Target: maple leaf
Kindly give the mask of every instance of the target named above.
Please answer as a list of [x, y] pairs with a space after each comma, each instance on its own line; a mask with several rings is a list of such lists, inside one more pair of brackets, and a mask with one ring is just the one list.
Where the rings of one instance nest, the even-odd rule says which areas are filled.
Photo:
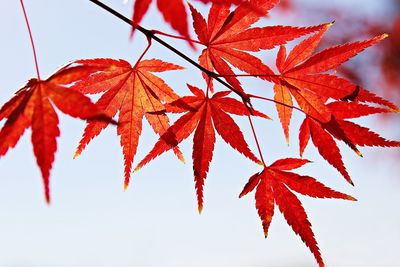
[[[117, 132], [120, 137], [120, 141], [123, 151], [125, 168], [124, 173], [125, 180], [124, 185], [125, 190], [129, 184], [130, 180], [132, 164], [136, 153], [142, 129], [142, 121], [144, 116], [146, 118], [155, 133], [162, 134], [165, 130], [169, 128], [169, 119], [164, 113], [157, 112], [164, 109], [164, 103], [178, 99], [178, 97], [174, 92], [163, 80], [151, 73], [154, 72], [162, 72], [172, 70], [180, 70], [182, 67], [156, 59], [139, 61], [135, 66], [124, 60], [102, 59], [93, 59], [91, 60], [80, 60], [75, 62], [74, 68], [83, 69], [90, 73], [87, 78], [81, 80], [73, 85], [74, 89], [86, 94], [91, 94], [104, 93], [96, 103], [96, 106], [108, 116], [113, 117], [119, 112]], [[91, 140], [107, 127], [108, 122], [94, 121], [88, 123], [84, 131], [83, 136], [75, 153], [75, 157], [79, 156]], [[183, 156], [177, 147], [174, 150], [179, 159], [183, 161]]]
[[[139, 169], [156, 157], [176, 146], [194, 132], [193, 143], [193, 154], [192, 152], [194, 177], [198, 203], [198, 209], [201, 213], [203, 206], [203, 187], [213, 155], [215, 140], [215, 131], [221, 136], [223, 140], [233, 148], [251, 160], [259, 164], [262, 164], [258, 158], [253, 154], [249, 148], [239, 127], [228, 113], [241, 116], [249, 116], [250, 113], [247, 107], [241, 102], [233, 98], [227, 97], [230, 92], [226, 91], [216, 93], [210, 98], [201, 90], [193, 86], [187, 85], [194, 95], [183, 97], [167, 105], [167, 111], [177, 113], [185, 112], [159, 139], [153, 148], [148, 154], [138, 165], [135, 169], [135, 171]], [[253, 115], [269, 119], [269, 117], [262, 113], [254, 110]]]
[[[250, 27], [255, 23], [280, 1], [276, 0], [253, 0], [239, 5], [236, 9], [231, 12], [228, 4], [213, 4], [210, 9], [207, 22], [204, 18], [194, 7], [190, 5], [193, 19], [193, 25], [200, 43], [206, 46], [199, 58], [199, 61], [202, 66], [211, 71], [215, 71], [220, 74], [239, 92], [244, 92], [239, 81], [235, 76], [231, 66], [250, 74], [264, 74], [262, 78], [268, 80], [274, 79], [273, 71], [258, 58], [248, 52], [256, 52], [263, 50], [271, 49], [301, 36], [316, 31], [324, 25], [303, 28], [287, 26]], [[248, 7], [248, 3], [257, 7], [257, 11]], [[208, 80], [207, 74], [203, 74], [204, 78]]]
[[[349, 43], [339, 46], [328, 48], [316, 54], [312, 55], [325, 33], [333, 24], [327, 24], [314, 35], [301, 42], [287, 55], [285, 46], [281, 46], [277, 56], [276, 64], [279, 71], [279, 80], [276, 84], [279, 90], [278, 95], [286, 94], [284, 99], [276, 99], [290, 106], [292, 99], [288, 93], [290, 92], [304, 112], [308, 115], [323, 122], [328, 122], [331, 118], [331, 113], [324, 103], [329, 99], [348, 101], [368, 102], [385, 106], [395, 111], [399, 108], [385, 99], [379, 97], [365, 89], [346, 80], [331, 74], [325, 74], [324, 72], [337, 67], [368, 47], [386, 38], [386, 34], [364, 41]], [[292, 113], [282, 108], [278, 110], [286, 136], [288, 124]]]
[[[185, 5], [185, 1], [181, 0], [173, 0], [167, 1], [161, 0], [157, 0], [157, 6], [159, 10], [163, 16], [164, 20], [171, 25], [171, 27], [188, 40], [189, 44], [193, 46], [192, 42], [190, 41], [190, 37], [187, 18], [188, 17]], [[136, 0], [133, 7], [133, 13], [132, 20], [133, 26], [138, 25], [142, 20], [144, 16], [147, 12], [152, 1], [153, 0]], [[229, 5], [234, 4], [238, 5], [246, 1], [247, 8], [252, 8], [257, 11], [258, 9], [257, 7], [252, 5], [245, 0], [198, 0], [205, 4], [210, 3], [216, 3]]]
[[348, 182], [353, 183], [345, 167], [338, 147], [334, 139], [344, 142], [354, 149], [358, 151], [354, 146], [370, 146], [393, 147], [400, 147], [400, 142], [388, 140], [371, 131], [367, 128], [350, 121], [346, 120], [374, 114], [391, 112], [392, 110], [371, 106], [355, 102], [346, 102], [338, 101], [327, 104], [327, 106], [333, 114], [332, 120], [328, 123], [319, 123], [310, 118], [306, 118], [303, 122], [299, 133], [300, 145], [300, 154], [302, 155], [311, 137], [313, 143], [318, 150], [320, 154], [344, 176]]
[[257, 210], [263, 226], [265, 237], [267, 237], [269, 228], [274, 214], [275, 203], [286, 220], [296, 234], [298, 234], [303, 241], [313, 254], [320, 267], [324, 265], [323, 260], [316, 240], [306, 213], [300, 201], [293, 192], [308, 196], [315, 198], [332, 198], [350, 200], [355, 201], [356, 199], [348, 195], [335, 191], [319, 182], [314, 178], [307, 176], [302, 176], [292, 172], [287, 171], [297, 169], [310, 161], [303, 159], [287, 158], [276, 161], [269, 166], [264, 168], [262, 172], [253, 174], [238, 197], [242, 197], [247, 194], [256, 189], [255, 197]]
[[[292, 114], [292, 97], [294, 97], [300, 108], [308, 116], [300, 128], [300, 154], [302, 154], [310, 137], [321, 155], [342, 174], [350, 184], [352, 181], [343, 163], [340, 152], [332, 136], [344, 142], [358, 154], [362, 155], [355, 145], [399, 146], [396, 141], [388, 141], [371, 132], [364, 128], [350, 122], [337, 120], [346, 113], [349, 118], [354, 118], [375, 113], [398, 111], [397, 106], [384, 99], [379, 97], [363, 88], [335, 75], [323, 73], [337, 67], [366, 48], [386, 38], [385, 34], [368, 40], [350, 43], [326, 49], [316, 54], [312, 55], [325, 33], [332, 24], [328, 24], [315, 34], [301, 42], [287, 55], [285, 46], [281, 46], [278, 52], [276, 63], [279, 73], [279, 81], [275, 81], [274, 91], [277, 110], [287, 142], [289, 138], [289, 126]], [[358, 102], [368, 102], [383, 106], [386, 108], [374, 108]], [[325, 104], [330, 99], [343, 101], [339, 104]], [[355, 133], [358, 129], [367, 135], [363, 138]], [[367, 136], [373, 139], [368, 142], [365, 140]], [[332, 107], [341, 107], [332, 110]]]
[[338, 66], [366, 48], [385, 38], [385, 34], [366, 41], [350, 43], [326, 49], [314, 55], [311, 55], [318, 45], [325, 32], [333, 25], [328, 23], [314, 35], [301, 42], [287, 55], [285, 46], [281, 46], [277, 56], [276, 65], [280, 73], [280, 79], [275, 86], [275, 100], [288, 106], [284, 107], [280, 104], [277, 104], [277, 108], [284, 132], [287, 139], [289, 135], [288, 129], [292, 113], [290, 107], [292, 104], [292, 95], [306, 114], [322, 122], [328, 122], [331, 118], [331, 113], [324, 103], [330, 98], [338, 100], [347, 100], [363, 102], [369, 102], [386, 106], [394, 110], [398, 109], [395, 105], [377, 96], [363, 88], [337, 76], [321, 73]]
[[[181, 35], [189, 40], [190, 38], [189, 34], [187, 18], [187, 14], [185, 6], [182, 0], [171, 0], [169, 1], [157, 0], [157, 6], [162, 14], [165, 21], [169, 23], [172, 27], [174, 29], [181, 34]], [[139, 24], [148, 10], [152, 0], [136, 0], [134, 4], [132, 22], [134, 26]], [[175, 19], [178, 17], [180, 19]]]
[[77, 71], [72, 75], [66, 70], [68, 65], [55, 73], [46, 80], [32, 79], [16, 93], [14, 97], [2, 106], [0, 110], [0, 120], [7, 119], [0, 131], [0, 157], [5, 155], [9, 149], [16, 145], [27, 128], [32, 127], [32, 134], [31, 139], [36, 160], [41, 172], [44, 185], [46, 203], [50, 203], [50, 194], [49, 183], [50, 173], [57, 148], [57, 144], [56, 140], [60, 133], [58, 126], [59, 120], [54, 108], [55, 105], [60, 111], [73, 117], [89, 120], [96, 120], [110, 122], [111, 120], [101, 114], [97, 108], [89, 98], [76, 91], [69, 89], [66, 85], [83, 77], [85, 77], [86, 73]]

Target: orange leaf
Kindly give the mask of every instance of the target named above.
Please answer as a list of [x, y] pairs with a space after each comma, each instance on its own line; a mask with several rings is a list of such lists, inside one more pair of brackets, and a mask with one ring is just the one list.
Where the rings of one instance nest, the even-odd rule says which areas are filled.
[[292, 98], [289, 89], [287, 88], [283, 85], [279, 84], [275, 84], [274, 89], [275, 94], [274, 95], [274, 100], [279, 103], [276, 103], [276, 108], [278, 112], [279, 118], [283, 128], [286, 139], [287, 144], [289, 144], [289, 127], [292, 115], [292, 110], [291, 106], [293, 105]]
[[[169, 121], [167, 116], [163, 113], [158, 112], [164, 109], [164, 102], [170, 102], [179, 98], [168, 85], [161, 79], [151, 73], [182, 69], [182, 67], [156, 59], [148, 60], [144, 60], [133, 66], [123, 60], [101, 59], [75, 61], [76, 67], [92, 69], [92, 74], [73, 85], [74, 89], [87, 94], [99, 93], [104, 92], [95, 105], [108, 116], [113, 117], [119, 112], [118, 126], [117, 130], [123, 151], [125, 168], [124, 171], [125, 180], [124, 184], [125, 190], [129, 184], [132, 166], [139, 142], [139, 138], [142, 130], [142, 121], [145, 116], [155, 133], [160, 134], [164, 133], [169, 127]], [[76, 151], [75, 158], [82, 152], [90, 141], [96, 136], [100, 134], [102, 130], [106, 128], [108, 124], [104, 122], [95, 121], [89, 122], [85, 129], [82, 139]], [[179, 159], [183, 160], [182, 155], [178, 148], [174, 149]]]
[[[389, 141], [362, 127], [342, 119], [353, 118], [377, 113], [398, 111], [398, 107], [389, 101], [377, 96], [363, 88], [335, 75], [322, 73], [337, 67], [368, 47], [386, 38], [386, 33], [369, 40], [350, 43], [329, 48], [313, 55], [312, 54], [317, 47], [326, 31], [333, 25], [330, 23], [319, 29], [317, 33], [307, 38], [294, 47], [287, 57], [285, 47], [281, 46], [276, 59], [276, 64], [280, 72], [279, 81], [275, 81], [275, 100], [286, 138], [288, 134], [288, 128], [290, 116], [284, 113], [291, 104], [284, 100], [292, 95], [300, 108], [307, 116], [300, 128], [299, 137], [300, 155], [302, 155], [308, 143], [310, 137], [321, 155], [343, 175], [348, 182], [353, 183], [343, 163], [340, 152], [333, 137], [344, 142], [360, 156], [361, 154], [356, 145], [399, 146], [397, 141]], [[277, 98], [277, 92], [283, 95], [282, 84], [286, 87], [290, 93], [286, 92], [285, 99]], [[371, 107], [357, 102], [370, 102], [390, 108]], [[328, 103], [329, 99], [340, 100], [335, 102]]]

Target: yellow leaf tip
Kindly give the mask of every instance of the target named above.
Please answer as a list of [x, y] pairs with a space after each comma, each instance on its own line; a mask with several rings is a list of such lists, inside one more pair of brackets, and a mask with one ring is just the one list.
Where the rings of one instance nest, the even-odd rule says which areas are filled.
[[267, 115], [266, 115], [262, 118], [266, 118], [265, 119], [273, 121], [273, 118]]
[[286, 143], [289, 148], [290, 145], [290, 140], [288, 136], [284, 139], [286, 139]]
[[334, 26], [335, 21], [336, 20], [334, 20], [330, 22], [325, 24], [327, 28], [330, 28], [333, 24]]
[[385, 39], [385, 38], [389, 37], [389, 34], [387, 33], [382, 34], [379, 38], [381, 40]]
[[264, 238], [267, 238], [268, 236], [268, 231], [264, 231]]
[[137, 166], [136, 166], [134, 170], [131, 172], [134, 173], [141, 169], [141, 166], [139, 165]]
[[351, 196], [350, 197], [349, 195], [348, 200], [356, 202], [357, 201], [359, 201], [357, 199]]
[[78, 151], [74, 153], [73, 158], [74, 159], [78, 158], [80, 155], [80, 153]]

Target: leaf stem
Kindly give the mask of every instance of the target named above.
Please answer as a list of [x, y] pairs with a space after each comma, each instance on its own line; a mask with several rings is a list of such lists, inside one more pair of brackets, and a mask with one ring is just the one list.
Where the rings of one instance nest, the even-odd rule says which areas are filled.
[[259, 153], [259, 155], [263, 164], [265, 165], [263, 166], [266, 166], [261, 149], [258, 139], [253, 122], [252, 123], [252, 119], [250, 115], [247, 116], [250, 124], [254, 139], [256, 143], [257, 149]]
[[24, 17], [27, 27], [30, 39], [31, 45], [33, 51], [33, 55], [36, 69], [37, 77], [40, 81], [40, 76], [38, 63], [36, 51], [34, 42], [30, 26], [28, 18], [23, 1], [24, 0], [20, 0], [20, 2], [22, 9]]
[[137, 66], [143, 58], [148, 51], [152, 44], [151, 38], [147, 38], [148, 43], [145, 49], [138, 59], [134, 66], [134, 68], [135, 70]]

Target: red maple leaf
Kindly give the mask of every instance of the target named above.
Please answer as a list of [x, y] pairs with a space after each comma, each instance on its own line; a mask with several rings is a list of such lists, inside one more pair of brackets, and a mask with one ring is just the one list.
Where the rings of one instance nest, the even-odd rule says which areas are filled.
[[[96, 103], [96, 107], [110, 117], [114, 117], [119, 112], [118, 126], [117, 131], [120, 136], [120, 143], [123, 150], [125, 169], [125, 175], [124, 187], [127, 188], [130, 180], [132, 164], [136, 153], [142, 128], [142, 121], [145, 116], [155, 133], [162, 134], [165, 130], [169, 128], [169, 119], [164, 113], [157, 112], [164, 109], [164, 103], [178, 99], [178, 97], [174, 92], [163, 80], [151, 73], [182, 69], [182, 67], [156, 59], [139, 61], [134, 67], [128, 62], [123, 60], [103, 59], [93, 59], [91, 60], [82, 60], [76, 61], [74, 68], [83, 69], [91, 73], [88, 77], [76, 83], [72, 88], [86, 94], [91, 94], [104, 93]], [[108, 123], [99, 121], [88, 122], [81, 141], [75, 153], [75, 157], [79, 155], [93, 138], [101, 133], [101, 131], [107, 127]], [[183, 161], [183, 157], [178, 148], [173, 149], [177, 156]]]
[[[394, 110], [398, 110], [397, 106], [384, 99], [379, 97], [365, 89], [342, 78], [329, 74], [325, 74], [326, 71], [334, 69], [368, 47], [386, 38], [386, 34], [381, 35], [370, 40], [355, 42], [329, 48], [313, 55], [312, 54], [318, 45], [325, 32], [329, 29], [332, 24], [327, 24], [314, 35], [306, 39], [293, 48], [293, 50], [287, 56], [285, 46], [281, 46], [277, 57], [276, 63], [277, 67], [280, 72], [278, 86], [283, 87], [290, 92], [307, 115], [326, 122], [330, 120], [331, 114], [324, 104], [330, 98], [335, 100], [368, 102], [382, 105]], [[284, 128], [288, 126], [284, 124]]]
[[[188, 27], [187, 16], [186, 8], [182, 0], [171, 0], [169, 1], [157, 0], [157, 6], [163, 16], [165, 21], [169, 23], [172, 27], [174, 29], [184, 37], [190, 39]], [[152, 0], [136, 0], [134, 4], [132, 21], [134, 26], [139, 24], [148, 10], [149, 7]]]
[[391, 112], [391, 110], [370, 106], [356, 102], [347, 102], [340, 101], [336, 102], [332, 102], [327, 105], [332, 114], [332, 120], [327, 123], [320, 123], [308, 117], [302, 123], [299, 134], [300, 144], [300, 154], [302, 155], [311, 137], [314, 145], [322, 156], [332, 165], [352, 184], [352, 181], [345, 167], [338, 146], [333, 138], [344, 142], [357, 151], [356, 146], [370, 146], [393, 147], [400, 147], [400, 142], [388, 140], [371, 131], [367, 128], [345, 119], [351, 119], [373, 114]]
[[[253, 5], [257, 7], [257, 11], [249, 7], [247, 3], [243, 3], [231, 12], [228, 4], [213, 4], [210, 9], [207, 22], [201, 14], [192, 6], [190, 6], [194, 22], [193, 25], [200, 43], [206, 46], [199, 58], [199, 61], [202, 66], [211, 71], [215, 71], [220, 74], [239, 92], [243, 92], [240, 83], [231, 67], [232, 66], [246, 73], [253, 74], [263, 74], [262, 78], [268, 80], [274, 79], [273, 71], [258, 58], [250, 53], [270, 49], [299, 37], [318, 30], [324, 27], [323, 25], [303, 28], [287, 26], [250, 27], [255, 23], [280, 1], [274, 0], [255, 0], [249, 2]], [[204, 74], [205, 80], [209, 78]]]
[[[379, 97], [363, 88], [335, 75], [324, 73], [329, 70], [337, 67], [366, 48], [386, 38], [385, 34], [369, 40], [350, 43], [326, 49], [316, 54], [312, 55], [325, 32], [331, 27], [330, 23], [314, 35], [301, 42], [287, 55], [285, 47], [281, 46], [277, 56], [276, 64], [279, 71], [279, 78], [274, 87], [276, 104], [281, 123], [287, 140], [289, 136], [289, 126], [292, 114], [292, 95], [301, 109], [308, 116], [300, 129], [300, 150], [302, 155], [308, 140], [311, 137], [320, 154], [331, 164], [351, 183], [351, 179], [342, 161], [339, 149], [331, 135], [344, 142], [358, 154], [362, 155], [355, 145], [399, 146], [397, 142], [388, 141], [351, 122], [338, 120], [339, 113], [343, 114], [343, 110], [347, 110], [347, 118], [354, 118], [379, 112], [399, 111], [397, 106]], [[368, 102], [384, 106], [387, 108], [374, 108], [358, 102]], [[372, 139], [368, 142], [356, 132], [361, 131]], [[340, 104], [330, 105], [326, 103], [330, 99], [342, 101]], [[340, 109], [332, 110], [332, 107], [340, 105]]]
[[277, 161], [265, 168], [262, 172], [254, 174], [249, 180], [240, 194], [241, 197], [256, 189], [255, 197], [257, 210], [263, 226], [265, 237], [268, 235], [268, 230], [274, 214], [275, 203], [286, 220], [296, 234], [298, 234], [303, 241], [309, 248], [320, 266], [324, 266], [323, 260], [316, 240], [306, 213], [300, 201], [293, 192], [308, 196], [315, 198], [332, 198], [350, 200], [356, 201], [353, 197], [333, 190], [319, 182], [314, 178], [307, 176], [302, 176], [292, 172], [287, 171], [297, 169], [310, 161], [304, 159], [286, 158]]
[[46, 202], [50, 204], [50, 194], [49, 183], [50, 173], [57, 148], [57, 144], [56, 140], [60, 133], [58, 126], [59, 120], [54, 108], [55, 106], [64, 113], [76, 118], [105, 121], [110, 122], [106, 117], [100, 114], [96, 106], [92, 103], [90, 99], [78, 92], [65, 86], [75, 81], [79, 78], [85, 77], [87, 73], [78, 71], [71, 73], [66, 70], [68, 66], [61, 69], [47, 79], [46, 80], [32, 79], [16, 93], [14, 97], [2, 106], [0, 110], [0, 120], [7, 119], [0, 131], [0, 157], [5, 155], [9, 149], [15, 146], [27, 128], [32, 127], [32, 140], [33, 148], [37, 163], [41, 172], [44, 185]]
[[[159, 10], [163, 16], [164, 20], [171, 25], [171, 27], [188, 40], [189, 44], [191, 45], [188, 25], [187, 17], [188, 17], [185, 5], [185, 1], [181, 0], [172, 0], [168, 1], [162, 0], [157, 0], [157, 6]], [[138, 25], [142, 20], [144, 16], [147, 12], [152, 1], [153, 0], [136, 0], [133, 7], [133, 14], [132, 18], [133, 26]], [[245, 2], [248, 8], [253, 8], [254, 10], [258, 10], [256, 6], [254, 6], [250, 3], [244, 0], [197, 0], [206, 4], [209, 3], [213, 3], [226, 4], [230, 6], [232, 4], [239, 4]]]
[[[223, 140], [236, 150], [258, 164], [262, 164], [258, 158], [253, 154], [249, 148], [239, 127], [228, 113], [241, 116], [249, 116], [250, 112], [243, 103], [233, 98], [227, 97], [230, 92], [225, 91], [216, 93], [210, 98], [201, 90], [193, 86], [188, 87], [194, 95], [183, 97], [171, 103], [167, 107], [167, 111], [177, 113], [186, 112], [183, 116], [178, 119], [165, 133], [161, 135], [158, 141], [153, 148], [148, 154], [138, 165], [135, 170], [139, 169], [156, 157], [176, 146], [194, 132], [193, 143], [193, 167], [196, 191], [197, 195], [199, 212], [201, 212], [203, 205], [203, 187], [213, 155], [215, 140], [215, 130], [221, 136]], [[260, 112], [253, 110], [254, 115], [269, 119], [269, 117]]]

